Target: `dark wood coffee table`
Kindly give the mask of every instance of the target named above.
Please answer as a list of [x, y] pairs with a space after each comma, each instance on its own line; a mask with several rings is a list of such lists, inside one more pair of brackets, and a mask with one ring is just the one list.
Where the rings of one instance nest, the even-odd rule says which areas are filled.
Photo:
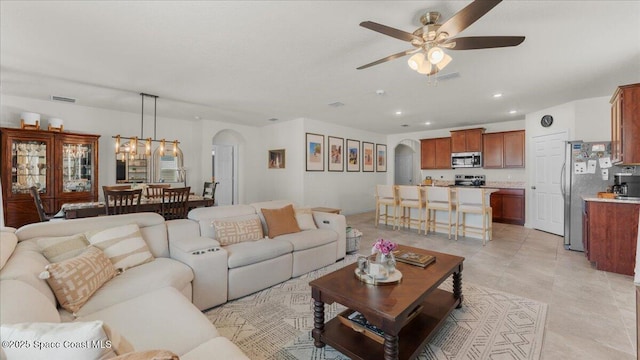
[[[436, 261], [425, 268], [397, 262], [397, 269], [403, 273], [401, 283], [393, 285], [368, 285], [358, 280], [354, 274], [357, 264], [352, 264], [310, 282], [314, 304], [314, 328], [312, 332], [315, 347], [322, 347], [327, 344], [353, 359], [412, 359], [416, 357], [453, 309], [462, 307], [462, 281], [463, 257], [404, 246], [399, 248], [419, 253], [429, 254], [436, 257]], [[325, 324], [324, 306], [336, 302], [364, 315], [369, 322], [384, 331], [384, 345], [374, 341], [341, 323], [337, 317]], [[453, 292], [437, 289], [439, 285], [451, 275], [453, 275]], [[414, 317], [416, 310], [419, 314]]]

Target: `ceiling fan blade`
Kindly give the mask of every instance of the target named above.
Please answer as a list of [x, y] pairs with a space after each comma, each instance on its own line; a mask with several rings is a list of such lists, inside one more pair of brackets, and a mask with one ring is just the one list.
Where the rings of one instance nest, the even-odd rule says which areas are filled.
[[405, 51], [391, 55], [373, 62], [364, 65], [357, 68], [359, 70], [368, 68], [388, 61], [408, 55], [417, 51], [416, 49], [410, 49]]
[[503, 0], [476, 0], [458, 12], [441, 26], [438, 31], [440, 33], [447, 33], [449, 37], [453, 37], [476, 21], [501, 2]]
[[456, 50], [468, 50], [475, 49], [492, 48], [516, 46], [522, 43], [526, 37], [523, 36], [480, 36], [476, 37], [460, 37], [446, 40], [443, 44], [453, 44], [449, 49]]
[[360, 27], [361, 26], [366, 28], [383, 34], [389, 36], [402, 40], [409, 42], [413, 40], [420, 40], [421, 38], [414, 35], [410, 33], [397, 29], [371, 21], [365, 21], [360, 23]]

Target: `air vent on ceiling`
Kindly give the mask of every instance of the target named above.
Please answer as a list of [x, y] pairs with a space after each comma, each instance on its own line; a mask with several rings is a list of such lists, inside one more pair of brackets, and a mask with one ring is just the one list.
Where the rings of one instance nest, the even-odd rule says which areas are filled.
[[74, 103], [78, 100], [74, 98], [65, 97], [61, 96], [51, 95], [50, 99], [53, 101], [57, 101], [70, 103]]
[[328, 104], [328, 105], [332, 107], [340, 107], [345, 105], [344, 103], [337, 101], [339, 102], [335, 102]]
[[441, 75], [437, 75], [436, 78], [437, 81], [442, 81], [454, 79], [460, 77], [460, 76], [459, 72], [452, 72], [454, 73], [450, 73]]

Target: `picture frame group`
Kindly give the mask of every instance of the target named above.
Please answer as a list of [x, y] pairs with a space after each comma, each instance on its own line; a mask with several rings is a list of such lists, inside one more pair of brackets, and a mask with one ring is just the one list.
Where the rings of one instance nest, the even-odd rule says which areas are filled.
[[325, 157], [327, 164], [327, 170], [331, 172], [344, 172], [346, 167], [346, 172], [387, 172], [387, 148], [386, 144], [375, 144], [371, 142], [349, 139], [333, 136], [327, 136], [327, 141], [325, 146], [325, 136], [320, 134], [310, 133], [305, 133], [305, 147], [306, 171], [325, 171]]

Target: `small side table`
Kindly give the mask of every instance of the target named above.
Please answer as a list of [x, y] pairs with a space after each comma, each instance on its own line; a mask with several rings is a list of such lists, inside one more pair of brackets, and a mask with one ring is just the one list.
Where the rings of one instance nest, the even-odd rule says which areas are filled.
[[340, 214], [341, 210], [341, 209], [336, 208], [320, 207], [315, 207], [311, 209], [312, 211], [323, 212], [329, 213]]

